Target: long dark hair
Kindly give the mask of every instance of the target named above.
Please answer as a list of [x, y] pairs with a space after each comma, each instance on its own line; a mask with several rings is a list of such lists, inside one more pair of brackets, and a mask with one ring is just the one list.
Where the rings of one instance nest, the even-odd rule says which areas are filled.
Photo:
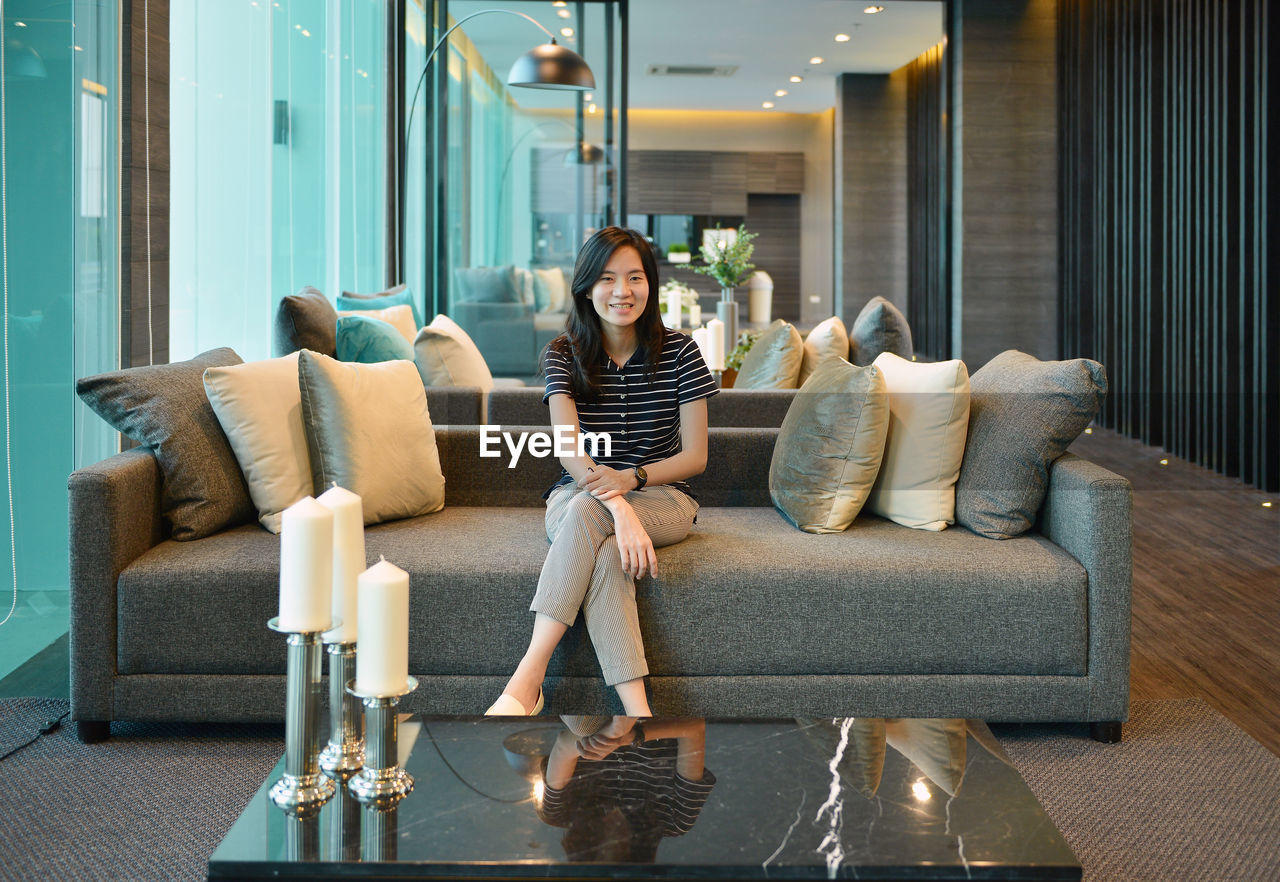
[[572, 305], [566, 321], [566, 332], [548, 343], [548, 348], [567, 356], [571, 363], [570, 375], [574, 398], [581, 400], [594, 400], [598, 397], [600, 363], [604, 353], [601, 321], [592, 301], [591, 292], [609, 260], [619, 248], [630, 246], [639, 254], [648, 283], [648, 298], [641, 315], [635, 323], [638, 349], [646, 363], [650, 380], [655, 375], [662, 351], [665, 333], [660, 313], [657, 258], [649, 241], [635, 230], [612, 226], [601, 229], [587, 240], [579, 251], [571, 287]]

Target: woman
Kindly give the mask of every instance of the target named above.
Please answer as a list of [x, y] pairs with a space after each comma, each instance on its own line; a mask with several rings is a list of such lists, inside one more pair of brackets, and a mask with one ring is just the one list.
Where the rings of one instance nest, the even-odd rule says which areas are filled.
[[[543, 361], [552, 425], [573, 431], [574, 455], [561, 457], [563, 475], [548, 493], [545, 523], [551, 545], [531, 607], [536, 616], [528, 649], [499, 699], [486, 713], [498, 715], [536, 715], [543, 706], [541, 684], [554, 649], [581, 609], [607, 684], [616, 688], [628, 716], [651, 716], [643, 681], [648, 672], [637, 615], [634, 579], [658, 573], [654, 548], [680, 541], [689, 533], [698, 508], [683, 480], [703, 472], [707, 458], [706, 398], [718, 391], [696, 344], [688, 337], [666, 329], [660, 320], [656, 258], [649, 242], [635, 231], [610, 226], [593, 235], [580, 250], [572, 284], [572, 304], [565, 333], [550, 343]], [[610, 450], [585, 448], [576, 442], [579, 432], [608, 433]]]

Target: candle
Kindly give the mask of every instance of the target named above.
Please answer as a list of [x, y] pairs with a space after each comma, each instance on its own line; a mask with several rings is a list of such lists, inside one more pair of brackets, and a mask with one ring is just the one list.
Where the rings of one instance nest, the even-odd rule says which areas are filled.
[[331, 605], [333, 620], [340, 622], [335, 628], [324, 635], [325, 643], [351, 643], [357, 640], [357, 577], [367, 566], [365, 549], [362, 501], [360, 496], [335, 484], [315, 500], [333, 513], [332, 599]]
[[725, 337], [725, 323], [716, 317], [707, 323], [708, 341], [708, 362], [712, 370], [724, 371], [725, 367], [726, 342]]
[[672, 289], [667, 292], [667, 302], [668, 324], [672, 329], [679, 330], [681, 325], [682, 292], [678, 289]]
[[312, 632], [325, 630], [331, 622], [333, 543], [334, 513], [308, 495], [282, 512], [280, 551], [279, 624], [283, 631]]
[[701, 312], [700, 305], [696, 302], [689, 306], [690, 326], [697, 329], [701, 324]]
[[708, 332], [706, 328], [698, 327], [692, 333], [693, 340], [698, 346], [702, 356], [710, 369], [710, 357], [708, 349]]
[[383, 559], [358, 576], [358, 646], [356, 679], [358, 692], [383, 696], [401, 693], [407, 687], [408, 667], [408, 596], [409, 578], [408, 573]]

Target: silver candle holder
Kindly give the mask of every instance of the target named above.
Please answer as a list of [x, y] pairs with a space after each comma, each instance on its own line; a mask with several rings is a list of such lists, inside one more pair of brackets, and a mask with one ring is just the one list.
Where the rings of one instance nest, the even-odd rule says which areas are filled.
[[357, 646], [354, 642], [327, 644], [329, 663], [329, 712], [330, 718], [329, 739], [319, 758], [320, 768], [332, 777], [345, 779], [347, 773], [355, 772], [365, 764], [365, 750], [360, 699], [348, 692], [345, 687], [355, 674]]
[[390, 694], [377, 694], [359, 691], [353, 680], [347, 684], [347, 691], [363, 701], [365, 721], [366, 751], [364, 767], [348, 781], [348, 787], [353, 796], [362, 803], [379, 805], [392, 804], [411, 791], [414, 785], [413, 777], [398, 765], [398, 718], [395, 710], [401, 697], [415, 690], [419, 683], [410, 675], [403, 690]]
[[268, 792], [272, 802], [284, 811], [300, 815], [308, 813], [332, 797], [336, 789], [333, 781], [320, 772], [318, 763], [319, 747], [319, 720], [322, 647], [320, 635], [339, 623], [333, 623], [324, 629], [313, 631], [291, 631], [280, 626], [279, 617], [268, 621], [268, 628], [288, 635], [286, 710], [286, 740], [284, 773]]

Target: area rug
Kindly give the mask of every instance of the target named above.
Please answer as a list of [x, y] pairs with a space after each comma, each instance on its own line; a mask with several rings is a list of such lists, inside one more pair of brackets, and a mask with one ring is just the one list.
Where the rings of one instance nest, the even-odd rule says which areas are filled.
[[[1080, 726], [993, 726], [1001, 743], [1082, 862], [1087, 880], [1280, 880], [1280, 760], [1200, 700], [1136, 702], [1121, 745], [1098, 745]], [[159, 725], [114, 725], [112, 739], [98, 745], [80, 745], [68, 724], [0, 763], [0, 880], [197, 880], [205, 878], [207, 859], [283, 752], [281, 726]], [[42, 724], [67, 711], [67, 702], [47, 699], [0, 700], [0, 756], [34, 736]]]

